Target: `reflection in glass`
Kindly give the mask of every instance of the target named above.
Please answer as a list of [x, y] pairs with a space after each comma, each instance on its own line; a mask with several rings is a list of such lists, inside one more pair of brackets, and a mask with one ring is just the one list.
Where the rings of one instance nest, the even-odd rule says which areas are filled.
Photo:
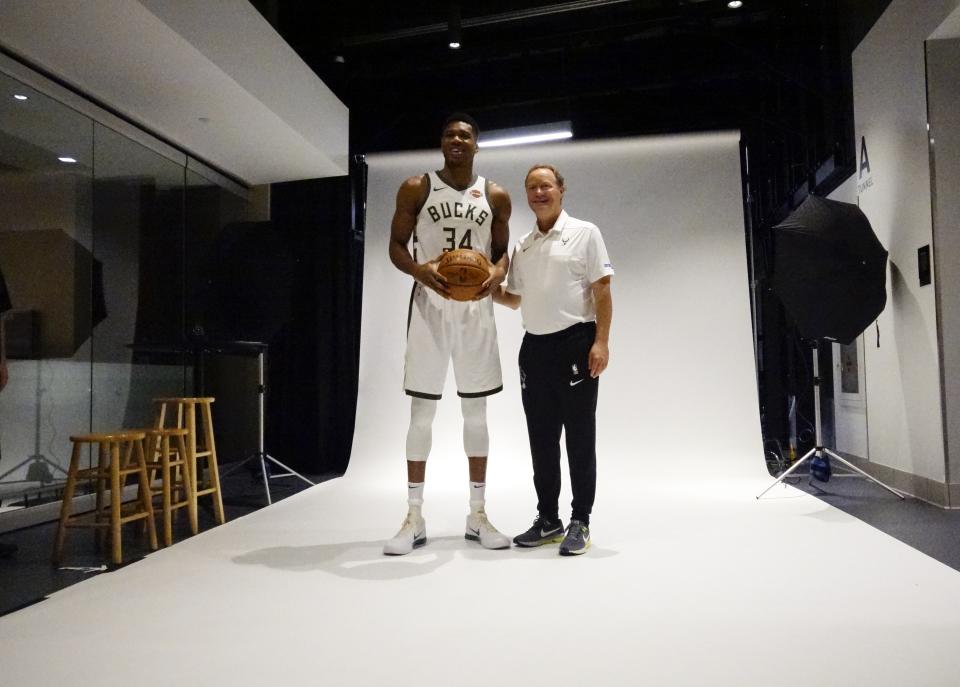
[[[149, 426], [154, 397], [195, 393], [193, 357], [182, 352], [194, 326], [204, 325], [190, 297], [202, 287], [201, 264], [225, 224], [249, 218], [250, 204], [243, 192], [171, 148], [165, 156], [0, 73], [0, 272], [11, 302], [1, 297], [9, 382], [0, 393], [0, 518], [5, 508], [61, 498], [58, 489], [69, 463], [70, 434]], [[242, 378], [232, 369], [221, 377]], [[138, 132], [130, 135], [149, 142], [149, 137]], [[232, 412], [228, 402], [216, 404]]]
[[[62, 477], [69, 460], [68, 434], [89, 428], [90, 335], [95, 264], [92, 254], [91, 210], [92, 120], [0, 73], [0, 270], [8, 289], [12, 309], [4, 313], [9, 382], [0, 395], [0, 483], [0, 497], [24, 490], [24, 486], [47, 484]], [[73, 158], [75, 163], [60, 162], [59, 157]]]

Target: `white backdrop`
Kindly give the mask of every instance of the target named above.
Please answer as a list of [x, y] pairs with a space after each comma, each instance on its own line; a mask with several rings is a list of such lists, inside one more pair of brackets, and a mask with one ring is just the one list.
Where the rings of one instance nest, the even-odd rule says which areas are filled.
[[[475, 171], [503, 185], [512, 196], [511, 247], [532, 227], [534, 219], [526, 204], [522, 181], [529, 166], [540, 161], [557, 164], [566, 179], [565, 207], [571, 215], [597, 223], [602, 232], [616, 272], [613, 282], [614, 309], [610, 366], [601, 379], [598, 414], [598, 468], [600, 481], [618, 480], [639, 469], [641, 480], [651, 477], [705, 480], [764, 476], [750, 322], [738, 134], [722, 133], [560, 144], [479, 152]], [[409, 403], [401, 388], [405, 329], [411, 281], [388, 262], [387, 245], [396, 192], [404, 178], [443, 166], [438, 150], [370, 156], [360, 380], [357, 426], [349, 476], [400, 486], [404, 479], [404, 443]], [[517, 356], [523, 332], [519, 312], [496, 306], [505, 391], [489, 398], [491, 488], [516, 481], [529, 490], [530, 457], [518, 385]], [[461, 444], [459, 406], [451, 372], [435, 423], [433, 451], [428, 465], [427, 490], [466, 481], [466, 467]]]

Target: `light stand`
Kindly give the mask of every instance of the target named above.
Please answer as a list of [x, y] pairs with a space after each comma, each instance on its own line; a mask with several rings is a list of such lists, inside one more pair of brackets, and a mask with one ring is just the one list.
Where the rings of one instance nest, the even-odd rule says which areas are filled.
[[815, 340], [811, 345], [813, 352], [813, 372], [814, 394], [815, 424], [815, 447], [809, 451], [792, 466], [778, 477], [775, 481], [755, 498], [759, 499], [777, 484], [780, 483], [807, 461], [815, 456], [821, 456], [825, 454], [867, 479], [873, 482], [901, 499], [906, 498], [902, 494], [867, 473], [829, 449], [822, 446], [821, 435], [820, 383], [818, 357], [818, 346]]
[[[222, 476], [227, 476], [252, 460], [259, 460], [260, 468], [268, 504], [272, 504], [272, 498], [269, 483], [270, 479], [294, 476], [314, 487], [315, 483], [265, 452], [265, 362], [266, 345], [260, 344], [257, 348], [258, 374], [258, 450], [251, 454], [225, 472]], [[277, 474], [270, 474], [266, 461], [270, 461], [287, 472]]]
[[0, 484], [5, 477], [19, 471], [23, 466], [28, 465], [26, 480], [14, 480], [4, 483], [39, 482], [44, 485], [54, 482], [54, 478], [51, 467], [67, 476], [67, 472], [62, 466], [48, 459], [41, 454], [41, 398], [43, 391], [41, 381], [41, 370], [42, 360], [36, 360], [37, 366], [35, 401], [35, 453], [0, 475]]

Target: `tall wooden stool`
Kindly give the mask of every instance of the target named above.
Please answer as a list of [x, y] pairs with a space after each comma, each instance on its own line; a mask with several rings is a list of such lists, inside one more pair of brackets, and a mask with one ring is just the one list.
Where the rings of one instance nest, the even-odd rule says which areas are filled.
[[172, 517], [175, 510], [186, 508], [189, 516], [192, 532], [197, 533], [196, 502], [193, 495], [186, 438], [188, 430], [184, 428], [155, 428], [144, 430], [149, 458], [147, 465], [151, 486], [158, 471], [162, 482], [160, 491], [151, 493], [152, 498], [161, 495], [163, 522], [163, 539], [165, 547], [173, 544]]
[[[73, 446], [55, 542], [53, 562], [60, 563], [67, 527], [91, 527], [109, 530], [112, 540], [112, 561], [116, 564], [122, 563], [121, 526], [127, 522], [146, 519], [151, 550], [157, 550], [157, 539], [143, 445], [145, 434], [141, 431], [122, 431], [111, 433], [79, 435], [69, 437]], [[96, 507], [93, 513], [71, 516], [72, 500], [78, 479], [92, 479], [96, 481]], [[128, 475], [137, 475], [139, 483], [138, 496], [135, 501], [126, 503], [130, 506], [124, 514], [122, 494]], [[83, 445], [98, 445], [98, 466], [90, 468], [79, 468]], [[105, 502], [108, 481], [110, 503], [107, 509]]]
[[[216, 400], [211, 397], [185, 397], [181, 398], [162, 398], [154, 399], [156, 410], [155, 429], [167, 428], [168, 416], [172, 426], [187, 429], [186, 445], [189, 475], [192, 488], [193, 518], [191, 525], [193, 532], [197, 533], [196, 506], [199, 497], [208, 495], [212, 497], [215, 517], [217, 524], [223, 524], [225, 520], [215, 444], [212, 416], [212, 403]], [[202, 479], [204, 471], [200, 467], [199, 460], [206, 458], [206, 479]], [[176, 417], [176, 424], [172, 425], [173, 420], [172, 415]], [[199, 423], [197, 416], [199, 406]]]

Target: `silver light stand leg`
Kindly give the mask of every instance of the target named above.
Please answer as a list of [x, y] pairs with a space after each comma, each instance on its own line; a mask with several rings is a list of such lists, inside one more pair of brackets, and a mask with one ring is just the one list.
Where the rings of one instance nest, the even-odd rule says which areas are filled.
[[[265, 353], [261, 349], [258, 354], [258, 416], [259, 422], [258, 453], [268, 504], [273, 504], [268, 479], [295, 476], [312, 486], [316, 485], [312, 481], [268, 454], [265, 450]], [[273, 475], [268, 474], [266, 462], [267, 459], [287, 472]]]
[[[44, 486], [53, 484], [56, 480], [49, 468], [59, 471], [66, 477], [68, 473], [63, 467], [45, 457], [41, 452], [41, 431], [42, 415], [41, 410], [43, 389], [42, 388], [41, 370], [42, 360], [36, 360], [37, 368], [35, 398], [35, 453], [0, 475], [0, 484], [35, 482], [39, 482]], [[28, 466], [26, 478], [21, 480], [3, 481], [6, 477], [18, 471], [24, 466]], [[35, 476], [37, 471], [41, 472], [39, 478], [31, 480], [31, 471]]]
[[822, 446], [821, 437], [820, 381], [817, 344], [813, 343], [813, 363], [815, 414], [815, 447], [809, 451], [755, 498], [759, 499], [771, 489], [785, 479], [798, 468], [809, 459], [816, 455], [824, 453], [833, 458], [852, 470], [903, 500], [905, 496], [838, 455], [834, 452]]
[[[257, 459], [260, 464], [260, 469], [268, 504], [272, 504], [272, 497], [269, 485], [269, 479], [293, 476], [297, 477], [312, 486], [316, 485], [312, 481], [265, 452], [265, 353], [262, 349], [258, 353], [258, 440], [257, 451], [249, 455], [228, 470], [221, 474], [221, 478], [228, 476], [253, 459]], [[266, 462], [268, 460], [285, 470], [287, 472], [271, 475], [268, 470]]]

